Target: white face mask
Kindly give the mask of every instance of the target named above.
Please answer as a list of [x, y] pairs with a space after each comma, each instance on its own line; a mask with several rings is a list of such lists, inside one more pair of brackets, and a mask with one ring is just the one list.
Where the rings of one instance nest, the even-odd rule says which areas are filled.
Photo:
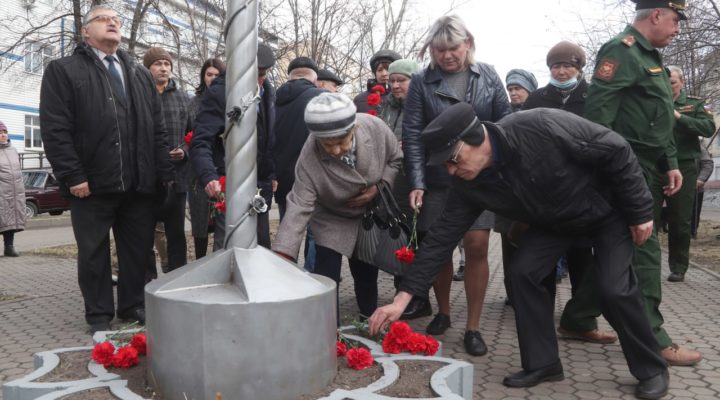
[[577, 83], [578, 82], [577, 77], [575, 77], [563, 82], [561, 82], [551, 77], [549, 83], [554, 86], [562, 90], [565, 90], [573, 88]]

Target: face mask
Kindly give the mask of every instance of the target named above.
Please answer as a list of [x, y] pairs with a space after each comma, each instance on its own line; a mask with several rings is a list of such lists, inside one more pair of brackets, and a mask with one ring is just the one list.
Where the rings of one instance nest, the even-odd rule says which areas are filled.
[[577, 83], [578, 82], [576, 77], [568, 80], [564, 82], [561, 82], [553, 78], [551, 78], [549, 83], [553, 86], [557, 87], [558, 89], [565, 90], [573, 88]]

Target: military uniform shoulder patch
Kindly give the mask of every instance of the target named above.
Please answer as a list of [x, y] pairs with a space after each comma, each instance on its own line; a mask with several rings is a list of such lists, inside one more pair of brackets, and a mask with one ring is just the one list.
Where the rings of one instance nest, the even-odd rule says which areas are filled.
[[665, 69], [661, 67], [645, 67], [646, 71], [651, 75], [660, 75], [664, 73], [665, 73]]
[[611, 81], [615, 74], [619, 65], [619, 61], [608, 58], [603, 58], [598, 64], [598, 66], [595, 71], [594, 77], [606, 81]]
[[693, 112], [694, 110], [694, 106], [692, 105], [687, 105], [677, 109], [678, 112], [682, 113], [686, 113]]
[[704, 100], [703, 98], [696, 96], [690, 95], [685, 96], [690, 99], [699, 100]]
[[628, 47], [630, 47], [634, 45], [636, 41], [636, 38], [632, 35], [630, 34], [626, 36], [621, 40], [623, 44], [624, 44]]

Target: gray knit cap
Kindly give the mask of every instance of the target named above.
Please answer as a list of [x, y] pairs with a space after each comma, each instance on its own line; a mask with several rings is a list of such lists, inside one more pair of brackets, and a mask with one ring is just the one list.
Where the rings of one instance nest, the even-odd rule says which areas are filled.
[[335, 138], [344, 136], [350, 128], [354, 126], [356, 119], [356, 107], [353, 101], [345, 95], [340, 93], [331, 93], [327, 92], [313, 98], [308, 104], [304, 113], [304, 119], [308, 129], [316, 138], [323, 139]]
[[413, 60], [409, 59], [401, 59], [393, 62], [389, 65], [388, 71], [390, 75], [395, 74], [402, 74], [410, 77], [420, 69], [419, 64]]
[[522, 69], [512, 69], [507, 73], [506, 78], [506, 88], [512, 85], [516, 85], [521, 87], [525, 89], [528, 93], [532, 93], [537, 89], [538, 85], [537, 81], [533, 73]]

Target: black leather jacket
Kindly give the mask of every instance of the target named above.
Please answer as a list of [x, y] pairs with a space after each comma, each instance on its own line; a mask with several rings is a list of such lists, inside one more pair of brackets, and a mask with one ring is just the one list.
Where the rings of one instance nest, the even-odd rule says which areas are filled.
[[492, 166], [484, 170], [471, 182], [453, 176], [451, 190], [445, 210], [428, 231], [413, 264], [412, 273], [404, 276], [399, 289], [414, 295], [425, 296], [443, 264], [450, 256], [458, 241], [481, 213], [486, 209], [554, 234], [578, 236], [589, 234], [611, 218], [620, 217], [629, 225], [636, 225], [653, 220], [653, 200], [636, 157], [628, 143], [618, 134], [609, 129], [562, 110], [541, 108], [515, 113], [499, 121], [495, 128], [488, 124], [489, 138], [492, 148]]
[[472, 105], [479, 119], [493, 122], [512, 112], [503, 84], [493, 66], [479, 62], [470, 66], [470, 76], [465, 98], [461, 99], [456, 97], [452, 89], [448, 87], [439, 68], [427, 68], [413, 76], [406, 101], [403, 122], [403, 137], [404, 165], [410, 189], [444, 188], [449, 186], [450, 178], [444, 166], [425, 167], [425, 150], [420, 137], [422, 131], [431, 121], [450, 105], [464, 101]]

